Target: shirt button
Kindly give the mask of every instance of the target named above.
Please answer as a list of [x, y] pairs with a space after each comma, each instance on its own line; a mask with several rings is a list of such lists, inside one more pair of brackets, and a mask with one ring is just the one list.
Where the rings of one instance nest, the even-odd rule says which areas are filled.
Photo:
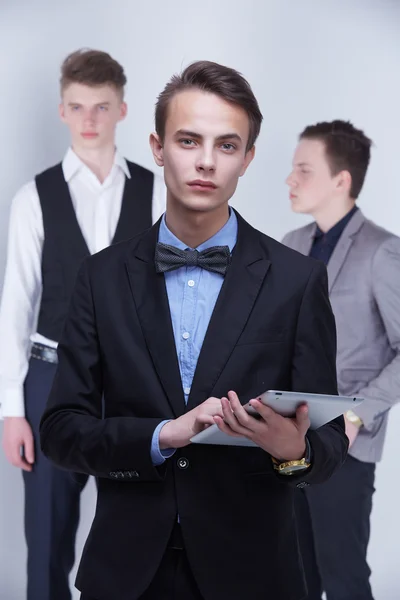
[[191, 394], [190, 393], [191, 388], [190, 387], [186, 387], [185, 389], [184, 387], [184, 393], [187, 395]]
[[195, 284], [194, 280], [190, 280], [189, 279], [188, 284], [190, 287], [194, 287]]
[[189, 464], [188, 458], [182, 457], [178, 459], [177, 464], [179, 468], [183, 470], [188, 468]]
[[187, 340], [188, 338], [189, 340], [190, 334], [188, 332], [184, 332], [182, 335], [183, 339]]

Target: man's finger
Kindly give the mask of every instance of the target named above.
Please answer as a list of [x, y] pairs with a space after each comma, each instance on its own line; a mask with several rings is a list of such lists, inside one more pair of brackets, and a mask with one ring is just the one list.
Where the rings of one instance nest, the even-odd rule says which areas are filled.
[[222, 418], [218, 416], [214, 416], [214, 421], [215, 423], [221, 431], [233, 437], [242, 437], [242, 434], [236, 432], [231, 429]]
[[27, 436], [24, 441], [24, 455], [27, 462], [27, 463], [32, 464], [34, 463], [35, 456], [34, 455], [34, 443], [33, 436]]
[[263, 423], [257, 417], [255, 418], [253, 414], [248, 413], [244, 406], [240, 402], [239, 398], [235, 392], [229, 392], [228, 395], [230, 403], [231, 410], [233, 414], [239, 425], [243, 427], [247, 430], [253, 433], [256, 433], [260, 431], [260, 425]]
[[[251, 431], [243, 425], [241, 425], [232, 409], [232, 406], [228, 399], [222, 397], [221, 402], [223, 411], [224, 421], [230, 428], [232, 430], [240, 435], [247, 436]], [[235, 408], [238, 410], [245, 410], [241, 406]]]
[[230, 404], [231, 409], [237, 419], [244, 424], [246, 422], [249, 420], [249, 416], [243, 405], [241, 403], [235, 391], [229, 391], [228, 394], [228, 400]]
[[252, 399], [249, 403], [266, 422], [270, 422], [277, 417], [281, 417], [271, 408], [263, 403], [258, 399]]
[[199, 424], [206, 425], [214, 424], [214, 420], [212, 415], [204, 414], [202, 414], [198, 416], [196, 420]]
[[300, 429], [305, 431], [309, 429], [310, 424], [309, 417], [308, 407], [306, 404], [302, 404], [297, 408], [296, 413], [296, 420], [297, 424]]
[[30, 464], [22, 457], [21, 456], [22, 461], [21, 459], [20, 469], [21, 468], [26, 471], [31, 472], [32, 470], [32, 464]]
[[22, 469], [26, 471], [30, 471], [32, 470], [32, 466], [26, 462], [26, 461], [19, 451], [15, 451], [12, 455], [8, 457], [9, 461], [14, 467]]

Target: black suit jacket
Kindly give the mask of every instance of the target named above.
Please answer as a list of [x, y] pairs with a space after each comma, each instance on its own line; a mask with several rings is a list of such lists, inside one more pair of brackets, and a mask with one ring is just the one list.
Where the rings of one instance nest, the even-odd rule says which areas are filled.
[[305, 594], [293, 510], [294, 487], [325, 482], [346, 458], [347, 444], [342, 417], [308, 435], [313, 454], [313, 466], [301, 477], [280, 477], [274, 472], [269, 455], [261, 449], [192, 445], [180, 450], [160, 467], [153, 467], [150, 455], [152, 434], [161, 420], [175, 418], [212, 396], [220, 397], [233, 388], [244, 403], [269, 388], [337, 394], [335, 361], [336, 343], [334, 319], [328, 298], [326, 269], [321, 263], [303, 256], [255, 230], [239, 216], [238, 238], [232, 261], [222, 286], [200, 354], [187, 407], [184, 400], [164, 278], [155, 271], [154, 260], [159, 224], [131, 240], [105, 250], [87, 259], [80, 270], [59, 349], [59, 367], [41, 427], [42, 451], [60, 467], [98, 476], [98, 504], [77, 577], [77, 587], [98, 600], [133, 600], [141, 595], [152, 579], [161, 560], [178, 512], [188, 555], [196, 580], [205, 600], [263, 600], [267, 597], [282, 600], [299, 600]]

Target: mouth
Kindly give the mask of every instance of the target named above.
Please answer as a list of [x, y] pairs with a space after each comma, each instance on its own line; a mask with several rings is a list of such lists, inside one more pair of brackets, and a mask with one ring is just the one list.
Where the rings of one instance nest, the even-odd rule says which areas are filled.
[[94, 132], [84, 132], [80, 135], [84, 138], [87, 139], [92, 139], [98, 136], [98, 134]]
[[291, 201], [292, 200], [293, 200], [297, 198], [297, 195], [296, 195], [292, 193], [291, 192], [289, 196]]
[[188, 183], [188, 185], [191, 189], [195, 190], [204, 191], [208, 191], [215, 190], [217, 187], [214, 183], [210, 181], [200, 180], [195, 180], [193, 181]]

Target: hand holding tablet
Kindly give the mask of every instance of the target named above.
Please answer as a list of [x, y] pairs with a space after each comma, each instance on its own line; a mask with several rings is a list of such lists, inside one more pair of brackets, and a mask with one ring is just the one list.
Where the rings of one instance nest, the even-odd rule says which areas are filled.
[[[305, 403], [308, 405], [308, 413], [310, 421], [310, 429], [317, 429], [326, 423], [349, 410], [354, 408], [363, 402], [363, 398], [343, 396], [282, 391], [276, 390], [269, 390], [258, 397], [259, 400], [279, 414], [286, 417], [293, 417], [298, 406]], [[232, 437], [220, 431], [216, 425], [212, 425], [192, 438], [190, 442], [204, 444], [246, 446], [257, 446], [252, 441], [244, 437]], [[249, 414], [255, 415], [259, 414], [248, 404], [244, 407]]]

